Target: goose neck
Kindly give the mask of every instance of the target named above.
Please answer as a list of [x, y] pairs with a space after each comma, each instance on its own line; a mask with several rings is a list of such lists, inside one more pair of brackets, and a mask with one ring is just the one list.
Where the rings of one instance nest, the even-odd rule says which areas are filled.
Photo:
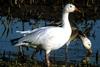
[[69, 16], [69, 13], [64, 13], [63, 16], [62, 20], [63, 24], [63, 27], [65, 30], [70, 32], [71, 30], [71, 28], [68, 16]]

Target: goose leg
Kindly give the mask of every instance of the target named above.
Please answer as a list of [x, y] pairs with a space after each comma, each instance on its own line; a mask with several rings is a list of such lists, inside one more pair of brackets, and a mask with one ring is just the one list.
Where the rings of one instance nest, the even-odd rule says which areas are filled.
[[49, 67], [50, 67], [49, 55], [49, 52], [51, 51], [46, 51], [45, 56], [46, 66]]
[[48, 54], [46, 54], [46, 59], [47, 67], [50, 67], [50, 63]]
[[21, 46], [19, 46], [19, 51], [21, 54], [22, 56], [23, 54], [23, 47]]

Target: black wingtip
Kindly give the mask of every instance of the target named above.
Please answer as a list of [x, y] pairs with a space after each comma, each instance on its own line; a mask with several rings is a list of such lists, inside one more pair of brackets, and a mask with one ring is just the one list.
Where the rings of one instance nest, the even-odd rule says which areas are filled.
[[13, 45], [19, 42], [17, 41], [23, 37], [20, 37], [15, 39], [10, 40], [11, 44]]

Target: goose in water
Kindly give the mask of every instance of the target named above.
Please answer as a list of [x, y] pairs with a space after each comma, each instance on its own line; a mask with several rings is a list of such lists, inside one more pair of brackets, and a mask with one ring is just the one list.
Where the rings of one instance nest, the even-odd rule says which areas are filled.
[[[88, 51], [91, 55], [92, 51], [92, 44], [90, 40], [84, 33], [84, 32], [79, 31], [77, 28], [72, 28], [72, 33], [70, 38], [68, 42], [70, 43], [72, 41], [78, 38], [81, 40], [83, 45], [86, 50], [88, 50]], [[67, 47], [69, 45], [68, 43]]]
[[[33, 32], [25, 36], [20, 39], [19, 39], [17, 44], [14, 45], [17, 46], [22, 46], [23, 45], [32, 47], [36, 48], [40, 47], [41, 49], [45, 50], [45, 59], [48, 67], [50, 66], [49, 55], [52, 50], [55, 50], [61, 48], [63, 46], [64, 46], [65, 43], [67, 43], [71, 35], [72, 31], [68, 17], [70, 12], [79, 11], [73, 4], [67, 4], [64, 8], [63, 15], [62, 16], [62, 20], [63, 26], [61, 27], [50, 26], [38, 28], [33, 30]], [[33, 43], [30, 45], [29, 42]]]

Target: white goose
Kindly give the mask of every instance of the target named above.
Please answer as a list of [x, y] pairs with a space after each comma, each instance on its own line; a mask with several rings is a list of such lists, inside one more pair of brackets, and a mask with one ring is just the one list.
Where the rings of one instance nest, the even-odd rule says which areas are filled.
[[90, 40], [85, 34], [81, 33], [80, 35], [79, 33], [79, 36], [83, 44], [84, 48], [86, 48], [91, 55], [92, 51], [92, 44]]
[[[20, 39], [19, 40], [17, 44], [14, 46], [21, 46], [22, 45], [31, 46], [35, 48], [39, 47], [38, 46], [45, 50], [45, 56], [46, 62], [48, 67], [50, 66], [49, 55], [49, 53], [53, 50], [54, 50], [61, 48], [65, 43], [67, 43], [70, 37], [72, 32], [69, 20], [68, 21], [68, 16], [70, 12], [74, 12], [75, 10], [78, 11], [78, 9], [72, 4], [67, 4], [64, 9], [63, 14], [62, 20], [63, 24], [63, 26], [61, 27], [56, 27], [52, 26], [46, 27], [36, 28], [38, 29], [33, 30], [33, 32], [27, 35]], [[33, 44], [35, 45], [30, 45], [29, 43], [30, 42]]]
[[91, 55], [92, 51], [92, 44], [89, 38], [84, 34], [86, 32], [82, 32], [80, 31], [76, 28], [72, 28], [72, 33], [70, 38], [68, 42], [70, 43], [72, 41], [78, 38], [80, 38], [80, 40], [81, 40], [83, 45], [86, 50], [88, 50], [88, 51]]

